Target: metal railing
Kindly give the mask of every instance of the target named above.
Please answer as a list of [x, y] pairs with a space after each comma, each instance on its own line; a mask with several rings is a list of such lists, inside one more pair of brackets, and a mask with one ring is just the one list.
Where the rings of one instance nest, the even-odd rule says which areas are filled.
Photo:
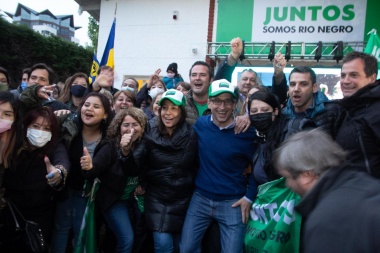
[[[323, 43], [317, 42], [312, 43], [306, 42], [273, 42], [249, 42], [245, 42], [244, 55], [246, 59], [268, 59], [269, 54], [280, 52], [285, 55], [289, 49], [290, 53], [289, 55], [290, 59], [316, 60], [316, 52], [320, 56], [320, 60], [334, 60], [334, 56], [340, 51], [344, 55], [351, 51], [363, 51], [365, 47], [365, 42], [362, 41], [358, 42], [342, 42], [341, 47], [343, 48], [339, 48], [339, 42], [321, 42]], [[226, 57], [231, 51], [230, 42], [208, 42], [208, 46], [207, 57], [208, 57], [214, 60], [219, 60]], [[319, 48], [322, 44], [322, 49], [317, 52]]]

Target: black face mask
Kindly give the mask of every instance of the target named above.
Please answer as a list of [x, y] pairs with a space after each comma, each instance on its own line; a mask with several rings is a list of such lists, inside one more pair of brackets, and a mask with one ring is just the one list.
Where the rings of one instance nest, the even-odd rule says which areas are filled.
[[85, 87], [81, 85], [75, 85], [73, 86], [72, 86], [70, 90], [72, 95], [76, 97], [83, 97], [84, 94], [86, 90], [86, 87]]
[[269, 113], [260, 113], [252, 115], [250, 115], [250, 119], [251, 123], [256, 129], [258, 131], [262, 133], [266, 133], [269, 129], [272, 124], [273, 120], [272, 119], [273, 113], [271, 112], [267, 112]]

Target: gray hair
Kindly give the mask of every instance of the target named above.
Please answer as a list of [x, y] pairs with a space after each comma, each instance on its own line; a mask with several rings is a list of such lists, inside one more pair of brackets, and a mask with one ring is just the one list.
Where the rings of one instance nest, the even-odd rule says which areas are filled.
[[303, 131], [293, 135], [276, 150], [274, 156], [274, 166], [278, 171], [285, 170], [289, 172], [294, 177], [305, 171], [310, 171], [317, 176], [319, 176], [329, 169], [344, 164], [346, 155], [346, 153], [327, 133], [317, 128], [309, 131]]

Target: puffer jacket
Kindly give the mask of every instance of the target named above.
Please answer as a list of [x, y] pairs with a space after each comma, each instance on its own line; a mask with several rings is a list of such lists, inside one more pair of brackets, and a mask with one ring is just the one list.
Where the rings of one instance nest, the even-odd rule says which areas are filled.
[[379, 115], [380, 107], [380, 80], [378, 80], [373, 84], [371, 84], [364, 87], [351, 96], [337, 102], [347, 110], [346, 116], [340, 129], [337, 135], [336, 142], [342, 146], [349, 154], [347, 157], [350, 162], [350, 168], [359, 168], [369, 173], [376, 178], [380, 178], [380, 119]]
[[159, 131], [157, 124], [157, 117], [150, 121], [140, 144], [145, 148], [138, 148], [142, 153], [139, 154], [133, 153], [137, 164], [143, 168], [143, 174], [142, 179], [146, 182], [145, 205], [145, 213], [147, 224], [150, 230], [154, 231], [172, 233], [177, 233], [181, 232], [187, 210], [194, 188], [194, 183], [197, 155], [197, 141], [195, 133], [190, 125], [186, 122], [175, 131], [172, 136], [162, 135]]
[[[340, 106], [327, 98], [322, 92], [318, 90], [314, 95], [313, 103], [305, 112], [306, 116], [304, 117], [313, 121], [316, 126], [322, 129], [335, 139], [337, 135], [339, 129], [343, 121], [345, 114], [345, 110]], [[290, 99], [289, 99], [285, 108], [283, 109], [283, 113], [287, 115], [291, 118], [296, 117], [293, 104], [292, 104]]]
[[211, 114], [211, 110], [209, 109], [205, 110], [203, 114], [204, 115], [198, 115], [198, 111], [194, 103], [192, 91], [190, 90], [186, 96], [186, 111], [187, 115], [186, 120], [190, 125], [194, 125], [196, 121], [199, 116], [203, 116]]

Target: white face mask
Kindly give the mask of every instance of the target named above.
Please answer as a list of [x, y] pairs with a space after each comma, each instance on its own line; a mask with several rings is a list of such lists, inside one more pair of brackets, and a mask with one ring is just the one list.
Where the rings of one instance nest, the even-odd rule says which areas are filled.
[[152, 100], [156, 97], [158, 93], [162, 93], [166, 91], [165, 90], [161, 88], [155, 87], [157, 88], [154, 88], [148, 91], [148, 95], [152, 98]]
[[175, 76], [175, 73], [169, 73], [168, 72], [167, 77], [172, 78], [176, 77]]
[[46, 143], [50, 141], [52, 136], [51, 132], [44, 131], [30, 128], [28, 128], [27, 131], [27, 137], [29, 141], [30, 144], [36, 147], [42, 147], [46, 145]]
[[134, 93], [135, 93], [135, 89], [128, 86], [123, 86], [125, 87], [121, 87], [121, 90], [125, 90], [130, 91]]

